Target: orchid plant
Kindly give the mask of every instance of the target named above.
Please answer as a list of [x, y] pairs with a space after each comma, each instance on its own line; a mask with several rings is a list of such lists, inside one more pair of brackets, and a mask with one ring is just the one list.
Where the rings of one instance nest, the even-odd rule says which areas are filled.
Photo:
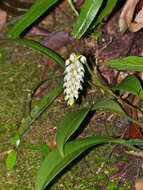
[[[104, 86], [89, 66], [87, 59], [84, 55], [72, 53], [66, 61], [60, 55], [37, 42], [25, 39], [15, 38], [29, 26], [39, 17], [52, 6], [56, 4], [59, 0], [37, 0], [27, 13], [18, 21], [7, 34], [13, 38], [5, 39], [0, 39], [3, 40], [23, 44], [35, 49], [48, 56], [61, 66], [65, 72], [54, 76], [55, 78], [64, 75], [64, 80], [62, 85], [50, 92], [42, 99], [40, 103], [33, 108], [30, 114], [22, 120], [21, 125], [18, 129], [17, 134], [11, 137], [10, 141], [14, 146], [13, 151], [8, 154], [7, 161], [7, 167], [12, 166], [10, 169], [14, 166], [16, 159], [18, 149], [22, 135], [33, 123], [49, 106], [64, 89], [65, 99], [68, 106], [72, 106], [74, 102], [79, 96], [79, 91], [82, 91], [85, 75], [85, 70], [91, 74], [92, 81], [96, 82], [97, 86], [110, 94], [112, 98], [106, 98], [89, 106], [84, 107], [66, 114], [61, 120], [57, 128], [56, 135], [56, 148], [53, 150], [49, 150], [48, 146], [46, 146], [46, 155], [42, 163], [37, 175], [35, 187], [35, 190], [43, 190], [53, 179], [57, 175], [70, 163], [86, 150], [95, 145], [106, 143], [119, 143], [128, 147], [135, 151], [141, 151], [133, 145], [142, 145], [143, 144], [142, 140], [136, 139], [132, 140], [128, 140], [106, 136], [97, 136], [82, 138], [74, 140], [69, 140], [70, 138], [89, 114], [89, 112], [93, 112], [97, 110], [102, 111], [114, 112], [137, 124], [140, 123], [127, 115], [119, 103], [125, 104], [132, 109], [142, 113], [142, 110], [129, 104], [118, 95], [117, 95], [115, 90]], [[80, 38], [89, 30], [90, 30], [97, 26], [101, 22], [105, 15], [107, 15], [116, 4], [117, 0], [107, 0], [104, 8], [102, 8], [103, 0], [85, 0], [74, 27], [72, 33], [75, 37]], [[103, 64], [110, 66], [119, 70], [136, 70], [142, 72], [143, 70], [142, 66], [143, 62], [143, 58], [140, 57], [133, 56], [121, 59], [112, 60]], [[123, 90], [136, 95], [143, 100], [143, 90], [140, 81], [134, 76], [126, 78], [118, 87], [118, 91]], [[39, 145], [38, 150], [43, 149]], [[48, 81], [52, 78], [48, 77]], [[130, 85], [131, 81], [133, 85]], [[96, 86], [92, 85], [90, 86], [94, 87]], [[71, 5], [71, 1], [69, 1]]]

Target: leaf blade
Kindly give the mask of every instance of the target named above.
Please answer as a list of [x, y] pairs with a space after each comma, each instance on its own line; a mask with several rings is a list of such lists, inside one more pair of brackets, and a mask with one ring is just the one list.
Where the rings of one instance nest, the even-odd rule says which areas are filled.
[[114, 0], [110, 1], [112, 0], [108, 0], [105, 6], [105, 7], [102, 11], [97, 18], [95, 22], [92, 26], [91, 29], [92, 29], [98, 25], [102, 20], [110, 11], [111, 10], [113, 9], [117, 2], [117, 0]]
[[92, 22], [96, 16], [102, 4], [103, 0], [85, 0], [85, 2], [81, 10], [80, 14], [74, 27], [72, 31], [72, 34], [76, 36], [77, 38], [81, 38], [83, 35], [87, 30]]
[[17, 152], [15, 150], [11, 151], [8, 155], [8, 156], [6, 160], [6, 166], [8, 170], [14, 169], [12, 168], [14, 167], [16, 160], [17, 156]]
[[35, 49], [36, 50], [37, 50], [53, 59], [57, 63], [64, 69], [65, 69], [65, 67], [64, 60], [56, 53], [52, 50], [42, 45], [38, 42], [26, 39], [0, 39], [0, 41], [13, 42], [29, 46], [30, 47]]
[[128, 120], [133, 122], [139, 125], [139, 122], [133, 119], [127, 115], [121, 107], [120, 104], [119, 104], [115, 101], [111, 99], [104, 99], [94, 104], [91, 110], [92, 111], [96, 111], [96, 110], [108, 112], [115, 113], [121, 116], [122, 116]]
[[90, 137], [78, 139], [70, 142], [67, 142], [65, 145], [65, 156], [63, 157], [62, 158], [57, 148], [50, 152], [48, 155], [42, 163], [37, 175], [35, 187], [35, 190], [42, 190], [51, 182], [54, 177], [58, 174], [70, 163], [86, 150], [89, 148], [94, 146], [95, 145], [112, 142], [113, 143], [119, 143], [129, 147], [138, 151], [140, 150], [135, 148], [134, 149], [132, 141], [131, 143], [125, 140], [121, 139], [104, 136], [98, 136], [94, 137]]
[[128, 75], [122, 82], [113, 88], [113, 90], [127, 91], [128, 92], [138, 96], [142, 99], [143, 99], [143, 90], [140, 82], [136, 76], [134, 75]]
[[56, 137], [56, 141], [57, 147], [62, 156], [64, 155], [63, 151], [64, 145], [70, 136], [75, 132], [87, 115], [90, 110], [90, 108], [83, 108], [85, 109], [76, 110], [72, 112], [67, 113], [62, 119], [57, 129]]
[[14, 26], [7, 34], [9, 37], [10, 35], [15, 38], [29, 26], [38, 18], [47, 10], [59, 0], [44, 0], [40, 1], [42, 0], [37, 0], [32, 6], [22, 17]]
[[47, 108], [54, 100], [62, 91], [63, 90], [63, 86], [61, 84], [59, 87], [55, 89], [51, 92], [45, 97], [44, 97], [38, 105], [34, 107], [34, 108], [31, 113], [31, 116], [27, 116], [27, 117], [23, 119], [21, 125], [18, 130], [19, 135], [22, 135], [31, 125]]
[[110, 61], [102, 63], [100, 63], [108, 66], [109, 66], [118, 70], [135, 70], [141, 72], [143, 72], [143, 59], [142, 57], [132, 56], [128, 56], [130, 57], [126, 57], [122, 59], [114, 59]]
[[94, 137], [96, 139], [93, 139], [93, 137], [89, 137], [90, 138], [82, 139], [66, 143], [65, 148], [65, 156], [63, 157], [62, 158], [57, 148], [50, 152], [46, 158], [43, 162], [38, 172], [36, 181], [35, 190], [43, 190], [46, 185], [48, 185], [55, 176], [72, 161], [79, 155], [83, 152], [88, 148], [96, 144], [104, 143], [105, 142], [109, 142], [113, 140], [113, 138], [109, 137]]

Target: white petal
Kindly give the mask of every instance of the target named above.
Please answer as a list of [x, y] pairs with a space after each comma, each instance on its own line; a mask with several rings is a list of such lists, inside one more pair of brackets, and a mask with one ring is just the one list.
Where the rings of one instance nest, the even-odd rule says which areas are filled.
[[82, 70], [80, 73], [80, 76], [84, 77], [84, 72]]
[[82, 86], [81, 83], [77, 83], [76, 86], [76, 88], [82, 90]]
[[81, 62], [84, 63], [87, 61], [85, 56], [81, 56], [80, 59]]
[[79, 85], [79, 89], [82, 90], [83, 89], [82, 85]]
[[83, 66], [79, 66], [81, 67], [77, 68], [78, 73], [79, 72], [83, 71], [84, 72], [85, 71]]
[[69, 73], [64, 77], [64, 81], [66, 81], [71, 80], [71, 76], [73, 76]]
[[70, 99], [69, 99], [67, 103], [68, 105], [72, 106], [74, 102], [74, 98]]
[[76, 64], [77, 67], [80, 67], [82, 65], [78, 59], [75, 64]]
[[66, 102], [69, 98], [69, 97], [67, 94], [64, 98]]
[[76, 80], [82, 80], [83, 77], [79, 74], [77, 75], [76, 76]]
[[70, 70], [74, 68], [74, 66], [75, 65], [71, 64], [68, 66]]
[[82, 77], [80, 78], [77, 79], [77, 80], [79, 83], [83, 82], [84, 84], [84, 81]]
[[71, 89], [67, 88], [64, 90], [65, 95], [66, 94], [70, 94], [71, 93]]
[[78, 91], [75, 91], [74, 94], [74, 96], [77, 100], [78, 96]]
[[78, 74], [76, 70], [74, 70], [74, 76], [76, 76]]
[[70, 60], [68, 58], [65, 62], [65, 64], [67, 67], [70, 63]]
[[69, 81], [68, 81], [64, 83], [63, 87], [70, 88], [71, 85]]
[[70, 58], [70, 61], [74, 62], [75, 61], [75, 57], [76, 57], [75, 53], [73, 53], [71, 54], [69, 60]]

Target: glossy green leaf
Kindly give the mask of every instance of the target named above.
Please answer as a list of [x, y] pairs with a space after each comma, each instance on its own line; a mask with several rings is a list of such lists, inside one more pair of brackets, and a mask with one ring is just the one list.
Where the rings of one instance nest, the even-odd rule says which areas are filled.
[[87, 115], [90, 110], [90, 108], [83, 108], [85, 109], [76, 110], [72, 112], [67, 113], [62, 119], [58, 127], [57, 126], [56, 141], [57, 147], [62, 156], [64, 155], [64, 153], [63, 149], [64, 145], [71, 135], [75, 132]]
[[119, 105], [116, 101], [109, 99], [104, 99], [94, 104], [91, 110], [94, 111], [98, 110], [101, 111], [109, 112], [118, 114], [118, 115], [122, 116], [126, 119], [135, 123], [139, 125], [139, 122], [133, 119], [127, 115], [121, 107], [120, 104]]
[[67, 142], [65, 145], [64, 153], [65, 153], [63, 158], [60, 153], [57, 148], [56, 148], [47, 155], [47, 156], [41, 165], [41, 166], [38, 172], [36, 181], [35, 190], [44, 190], [45, 187], [51, 182], [54, 177], [58, 174], [70, 163], [81, 154], [86, 150], [91, 147], [99, 144], [112, 142], [115, 143], [119, 143], [129, 147], [135, 150], [138, 150], [125, 140], [121, 139], [118, 139], [110, 137], [101, 136], [97, 136], [95, 137], [89, 137], [81, 139], [75, 140], [76, 141]]
[[55, 89], [51, 92], [45, 97], [41, 100], [41, 102], [34, 107], [31, 113], [31, 115], [29, 115], [25, 118], [22, 121], [21, 125], [18, 130], [19, 134], [20, 135], [24, 133], [24, 131], [26, 131], [37, 118], [41, 115], [54, 100], [62, 91], [63, 90], [63, 86], [62, 85], [60, 86], [59, 87]]
[[14, 149], [13, 151], [9, 153], [7, 158], [6, 161], [6, 166], [8, 170], [9, 170], [13, 169], [14, 165], [15, 165], [17, 156], [17, 153]]
[[110, 61], [104, 63], [100, 63], [108, 66], [109, 66], [118, 70], [133, 70], [141, 72], [143, 72], [143, 57], [131, 56], [121, 59], [114, 59]]
[[11, 36], [14, 38], [18, 37], [21, 32], [22, 32], [29, 26], [38, 18], [44, 13], [53, 5], [57, 2], [59, 1], [57, 0], [37, 0], [32, 6], [22, 17], [14, 26], [8, 33], [8, 34], [6, 35]]
[[92, 29], [98, 25], [109, 12], [113, 9], [117, 2], [117, 0], [107, 0], [105, 7], [101, 12], [94, 23], [91, 28], [92, 28]]
[[15, 135], [10, 138], [10, 142], [16, 147], [18, 147], [18, 146], [20, 143], [20, 138], [18, 134]]
[[142, 146], [143, 144], [143, 139], [131, 139], [126, 142], [129, 143], [131, 145], [138, 145]]
[[133, 94], [139, 96], [142, 100], [143, 98], [143, 90], [140, 82], [138, 78], [134, 75], [128, 75], [122, 82], [112, 89], [115, 90], [126, 91]]
[[56, 53], [52, 50], [42, 45], [38, 42], [30, 40], [24, 39], [0, 39], [0, 41], [14, 42], [17, 43], [25, 45], [30, 47], [36, 50], [37, 50], [53, 59], [57, 63], [64, 69], [65, 69], [65, 67], [64, 60]]
[[103, 0], [85, 0], [84, 4], [80, 12], [80, 14], [74, 27], [72, 31], [72, 34], [76, 36], [77, 38], [81, 38], [83, 35], [87, 30], [92, 22], [95, 18], [102, 4]]

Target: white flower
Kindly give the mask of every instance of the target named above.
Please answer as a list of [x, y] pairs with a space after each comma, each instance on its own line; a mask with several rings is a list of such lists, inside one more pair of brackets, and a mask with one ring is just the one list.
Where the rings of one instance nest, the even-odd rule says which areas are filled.
[[85, 56], [81, 56], [80, 59], [81, 62], [84, 63], [87, 61]]
[[68, 60], [67, 61], [66, 59], [65, 64], [67, 67], [70, 63], [70, 61]]
[[71, 57], [69, 58], [71, 62], [74, 62], [75, 58], [76, 60], [76, 55], [77, 54], [73, 53], [69, 56]]
[[66, 94], [65, 97], [65, 101], [67, 101], [67, 104], [71, 106], [74, 102], [74, 98], [77, 99], [79, 95], [79, 93], [78, 91], [83, 89], [82, 86], [82, 82], [84, 82], [83, 77], [84, 79], [84, 69], [83, 65], [86, 61], [86, 57], [82, 55], [77, 55], [74, 53], [73, 52], [70, 56], [70, 58], [65, 61], [66, 68], [64, 73], [65, 73], [64, 81], [64, 85], [62, 86], [65, 88], [64, 93]]

